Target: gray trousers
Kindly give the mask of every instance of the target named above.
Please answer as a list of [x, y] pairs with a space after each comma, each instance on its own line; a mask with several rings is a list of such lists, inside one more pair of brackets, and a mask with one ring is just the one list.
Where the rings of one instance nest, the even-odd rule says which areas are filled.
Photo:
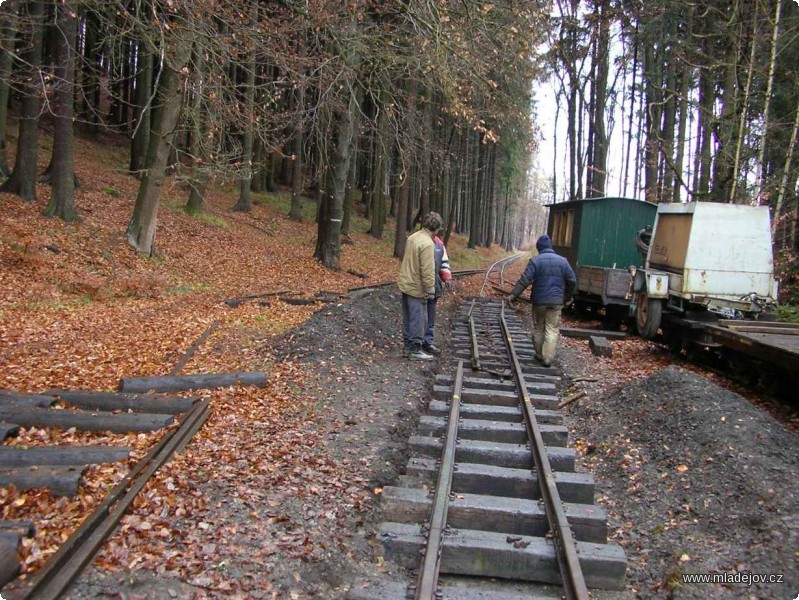
[[413, 350], [420, 349], [423, 344], [426, 326], [427, 306], [427, 300], [415, 297], [402, 293], [402, 300], [401, 300], [403, 324], [403, 337], [406, 348]]

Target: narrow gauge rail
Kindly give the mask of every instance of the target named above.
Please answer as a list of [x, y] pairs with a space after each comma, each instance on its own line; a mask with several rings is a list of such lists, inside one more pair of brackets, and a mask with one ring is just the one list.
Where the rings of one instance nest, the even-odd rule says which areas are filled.
[[[484, 296], [486, 286], [490, 283], [495, 290], [504, 291], [504, 272], [507, 267], [523, 257], [526, 253], [522, 252], [502, 259], [490, 265], [486, 271], [484, 280], [479, 292], [480, 297]], [[498, 276], [498, 281], [492, 281], [491, 277], [495, 272]]]
[[[606, 511], [594, 504], [594, 483], [590, 475], [575, 472], [576, 452], [566, 447], [568, 432], [558, 408], [557, 391], [558, 378], [552, 370], [538, 365], [522, 322], [515, 314], [506, 314], [504, 302], [476, 300], [461, 307], [461, 315], [453, 331], [451, 354], [455, 374], [438, 374], [428, 415], [421, 418], [417, 434], [410, 439], [413, 455], [398, 485], [383, 488], [381, 504], [385, 518], [380, 534], [386, 558], [419, 572], [413, 584], [386, 580], [370, 587], [355, 586], [348, 596], [353, 600], [371, 598], [477, 598], [516, 599], [529, 596], [546, 597], [588, 598], [587, 587], [623, 590], [627, 559], [621, 547], [607, 543]], [[472, 360], [472, 372], [463, 369], [465, 360]]]
[[210, 415], [211, 409], [208, 399], [195, 400], [190, 409], [180, 416], [180, 425], [163, 435], [160, 441], [136, 465], [128, 475], [113, 488], [106, 498], [33, 576], [19, 594], [25, 600], [60, 599], [76, 578], [91, 561], [104, 542], [113, 531], [136, 496], [159, 468], [176, 452], [182, 451]]

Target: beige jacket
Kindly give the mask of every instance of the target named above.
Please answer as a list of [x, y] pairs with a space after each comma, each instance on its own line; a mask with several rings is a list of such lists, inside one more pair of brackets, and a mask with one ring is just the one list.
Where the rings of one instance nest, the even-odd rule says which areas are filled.
[[414, 297], [423, 299], [435, 293], [435, 267], [433, 233], [427, 229], [422, 228], [407, 239], [404, 257], [400, 269], [398, 280], [398, 288], [404, 293]]

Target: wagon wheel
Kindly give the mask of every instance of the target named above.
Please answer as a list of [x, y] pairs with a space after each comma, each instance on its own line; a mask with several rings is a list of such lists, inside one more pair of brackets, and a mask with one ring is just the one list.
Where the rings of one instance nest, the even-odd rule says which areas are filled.
[[642, 291], [638, 293], [636, 315], [636, 327], [640, 336], [645, 339], [651, 339], [655, 337], [661, 322], [663, 303], [659, 300], [649, 298], [646, 291]]

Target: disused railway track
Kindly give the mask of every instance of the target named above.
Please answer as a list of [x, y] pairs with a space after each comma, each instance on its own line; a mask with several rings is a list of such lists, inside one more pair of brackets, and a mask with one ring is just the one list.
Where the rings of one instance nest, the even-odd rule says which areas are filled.
[[[20, 394], [12, 392], [0, 392], [0, 405], [22, 425], [33, 426], [77, 427], [81, 429], [114, 432], [140, 431], [149, 432], [160, 429], [177, 419], [178, 426], [166, 431], [146, 456], [140, 460], [37, 572], [14, 589], [14, 597], [35, 600], [61, 597], [113, 531], [127, 509], [152, 475], [176, 452], [184, 448], [208, 417], [211, 410], [209, 400], [144, 394], [122, 394], [111, 392], [53, 390], [44, 394]], [[73, 446], [65, 445], [36, 447], [2, 447], [0, 475], [4, 484], [14, 484], [20, 491], [32, 488], [47, 488], [54, 494], [71, 496], [76, 494], [86, 463], [105, 463], [128, 458], [131, 448], [112, 446]], [[11, 522], [17, 534], [6, 543], [15, 549], [21, 536], [32, 537], [35, 531], [35, 522]], [[5, 553], [2, 568], [4, 583], [14, 578], [18, 565]], [[58, 401], [67, 403], [71, 408], [53, 409], [49, 407]], [[7, 531], [2, 526], [9, 522], [1, 521], [0, 531]]]
[[[381, 505], [386, 519], [379, 532], [386, 558], [419, 572], [412, 582], [383, 581], [377, 586], [353, 589], [349, 598], [406, 598], [427, 599], [480, 597], [519, 598], [519, 581], [525, 595], [541, 594], [540, 584], [558, 587], [544, 589], [544, 593], [571, 598], [588, 598], [587, 587], [623, 589], [626, 563], [622, 548], [607, 543], [606, 511], [593, 504], [594, 484], [590, 475], [575, 472], [576, 453], [567, 447], [568, 432], [558, 408], [557, 377], [553, 370], [538, 365], [522, 321], [499, 301], [479, 301], [464, 305], [453, 331], [449, 367], [437, 376], [428, 414], [420, 419], [417, 435], [409, 439], [413, 455], [398, 486], [383, 488]], [[492, 578], [479, 583], [473, 577]], [[502, 586], [496, 579], [514, 583]], [[473, 368], [463, 366], [469, 360]]]

